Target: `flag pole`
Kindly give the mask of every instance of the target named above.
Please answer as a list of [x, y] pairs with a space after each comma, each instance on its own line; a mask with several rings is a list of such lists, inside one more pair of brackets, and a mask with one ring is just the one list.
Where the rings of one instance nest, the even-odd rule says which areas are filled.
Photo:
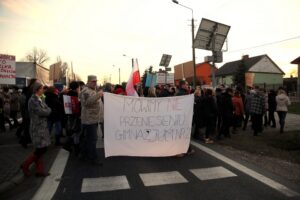
[[132, 70], [134, 67], [134, 58], [132, 58]]

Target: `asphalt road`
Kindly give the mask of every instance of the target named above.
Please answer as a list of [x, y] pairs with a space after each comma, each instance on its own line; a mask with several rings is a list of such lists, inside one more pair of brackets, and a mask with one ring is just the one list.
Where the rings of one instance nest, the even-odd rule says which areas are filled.
[[103, 149], [98, 149], [103, 161], [103, 167], [96, 166], [83, 162], [72, 156], [70, 156], [58, 187], [52, 199], [140, 199], [176, 199], [180, 200], [185, 199], [226, 199], [230, 200], [237, 199], [251, 199], [260, 200], [270, 199], [274, 200], [278, 199], [300, 199], [300, 196], [290, 196], [279, 191], [261, 182], [228, 164], [200, 150], [195, 147], [195, 154], [181, 158], [173, 157], [154, 158], [136, 157], [112, 157], [105, 159], [103, 157]]

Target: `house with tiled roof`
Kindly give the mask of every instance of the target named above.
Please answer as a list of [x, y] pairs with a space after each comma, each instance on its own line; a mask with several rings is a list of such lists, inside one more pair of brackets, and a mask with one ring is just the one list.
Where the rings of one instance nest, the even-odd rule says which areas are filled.
[[246, 71], [245, 77], [246, 81], [246, 85], [252, 87], [255, 85], [267, 87], [274, 87], [279, 86], [283, 84], [283, 78], [284, 72], [280, 68], [268, 55], [264, 54], [265, 55], [254, 56], [256, 57], [250, 57], [247, 55], [243, 56], [241, 60], [238, 60], [226, 63], [217, 70], [216, 75], [217, 83], [220, 84], [230, 85], [233, 84], [233, 79], [234, 75], [237, 71], [239, 66], [241, 65], [243, 60], [245, 65]]

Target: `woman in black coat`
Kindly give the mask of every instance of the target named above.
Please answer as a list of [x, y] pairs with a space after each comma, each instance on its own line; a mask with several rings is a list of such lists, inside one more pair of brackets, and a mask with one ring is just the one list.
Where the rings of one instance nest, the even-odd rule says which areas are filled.
[[193, 123], [195, 127], [195, 131], [193, 136], [195, 140], [196, 139], [200, 139], [200, 135], [199, 130], [200, 129], [204, 127], [204, 123], [203, 106], [203, 98], [201, 94], [203, 92], [199, 89], [196, 89], [194, 93], [195, 98], [194, 99], [194, 108]]
[[203, 102], [203, 115], [206, 116], [202, 119], [204, 119], [204, 124], [206, 128], [205, 135], [205, 143], [213, 143], [213, 140], [210, 139], [210, 137], [214, 132], [216, 126], [217, 114], [217, 107], [216, 102], [213, 96], [213, 93], [211, 89], [207, 89], [205, 93], [205, 96]]
[[[276, 110], [277, 104], [276, 99], [276, 95], [277, 95], [275, 91], [274, 90], [270, 90], [269, 94], [268, 95], [268, 100], [269, 110], [268, 108], [269, 114], [269, 119], [268, 124], [271, 125], [271, 127], [275, 128], [276, 127], [276, 123], [274, 115], [274, 113]], [[272, 122], [272, 125], [271, 124]]]

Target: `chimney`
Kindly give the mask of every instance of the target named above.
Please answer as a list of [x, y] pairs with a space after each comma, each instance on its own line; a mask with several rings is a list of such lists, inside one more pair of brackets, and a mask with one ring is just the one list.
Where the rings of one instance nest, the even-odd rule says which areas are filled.
[[242, 58], [242, 60], [246, 60], [249, 59], [249, 55], [243, 55]]

